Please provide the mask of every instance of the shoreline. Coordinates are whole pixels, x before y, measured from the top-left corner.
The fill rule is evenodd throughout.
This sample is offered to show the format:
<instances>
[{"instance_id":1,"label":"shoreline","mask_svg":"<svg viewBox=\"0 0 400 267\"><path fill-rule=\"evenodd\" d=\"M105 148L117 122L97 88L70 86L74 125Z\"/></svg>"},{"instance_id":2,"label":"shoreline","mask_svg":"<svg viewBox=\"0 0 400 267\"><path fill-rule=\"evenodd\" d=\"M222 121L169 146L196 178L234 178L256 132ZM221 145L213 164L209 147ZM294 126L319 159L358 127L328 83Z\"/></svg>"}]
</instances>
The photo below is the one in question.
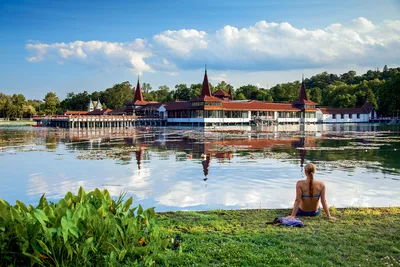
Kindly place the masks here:
<instances>
[{"instance_id":1,"label":"shoreline","mask_svg":"<svg viewBox=\"0 0 400 267\"><path fill-rule=\"evenodd\" d=\"M11 127L28 126L32 126L36 125L36 122L34 121L28 120L12 121L8 121L0 120L0 127Z\"/></svg>"}]
</instances>

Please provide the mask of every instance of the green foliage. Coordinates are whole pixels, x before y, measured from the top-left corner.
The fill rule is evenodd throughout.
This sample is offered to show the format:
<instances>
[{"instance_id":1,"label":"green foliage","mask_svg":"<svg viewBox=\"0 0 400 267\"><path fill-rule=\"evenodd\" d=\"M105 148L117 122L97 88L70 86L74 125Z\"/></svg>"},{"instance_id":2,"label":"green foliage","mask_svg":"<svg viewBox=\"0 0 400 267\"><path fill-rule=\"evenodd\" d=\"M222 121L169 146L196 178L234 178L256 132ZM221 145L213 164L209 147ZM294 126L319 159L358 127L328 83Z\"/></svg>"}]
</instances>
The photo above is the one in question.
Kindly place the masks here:
<instances>
[{"instance_id":1,"label":"green foliage","mask_svg":"<svg viewBox=\"0 0 400 267\"><path fill-rule=\"evenodd\" d=\"M133 202L132 196L124 202L122 193L118 199L112 199L107 189L102 191L96 189L88 194L80 187L77 196L68 191L65 197L56 203L49 203L46 198L42 196L37 207L27 206L19 201L13 206L0 198L0 259L1 265L25 266L29 265L34 266L113 266L117 264L150 265L157 261L159 253L167 248L170 242L164 237L157 224L154 208L144 210L140 205L136 208L130 208Z\"/></svg>"},{"instance_id":2,"label":"green foliage","mask_svg":"<svg viewBox=\"0 0 400 267\"><path fill-rule=\"evenodd\" d=\"M187 101L191 99L191 91L186 84L179 84L175 86L175 93L174 95L176 100L178 100Z\"/></svg>"},{"instance_id":3,"label":"green foliage","mask_svg":"<svg viewBox=\"0 0 400 267\"><path fill-rule=\"evenodd\" d=\"M134 93L134 91L131 85L128 81L118 84L116 84L111 88L106 89L105 91L100 93L100 101L105 104L108 108L113 109L118 109L124 107L126 102L132 101Z\"/></svg>"},{"instance_id":4,"label":"green foliage","mask_svg":"<svg viewBox=\"0 0 400 267\"><path fill-rule=\"evenodd\" d=\"M44 105L45 111L46 114L51 115L56 114L58 107L59 109L60 102L58 97L57 96L54 92L48 92L45 97L43 101L44 101Z\"/></svg>"},{"instance_id":5,"label":"green foliage","mask_svg":"<svg viewBox=\"0 0 400 267\"><path fill-rule=\"evenodd\" d=\"M384 114L387 114L393 116L399 116L400 112L400 73L398 72L392 75L384 84L378 88L378 104L381 109L380 111Z\"/></svg>"},{"instance_id":6,"label":"green foliage","mask_svg":"<svg viewBox=\"0 0 400 267\"><path fill-rule=\"evenodd\" d=\"M85 91L82 93L75 94L72 92L67 94L67 98L64 99L60 104L61 107L63 111L72 110L86 111L88 108L88 104L92 96L92 100L96 100L100 97L98 95L93 98L93 93L91 97L87 91Z\"/></svg>"}]
</instances>

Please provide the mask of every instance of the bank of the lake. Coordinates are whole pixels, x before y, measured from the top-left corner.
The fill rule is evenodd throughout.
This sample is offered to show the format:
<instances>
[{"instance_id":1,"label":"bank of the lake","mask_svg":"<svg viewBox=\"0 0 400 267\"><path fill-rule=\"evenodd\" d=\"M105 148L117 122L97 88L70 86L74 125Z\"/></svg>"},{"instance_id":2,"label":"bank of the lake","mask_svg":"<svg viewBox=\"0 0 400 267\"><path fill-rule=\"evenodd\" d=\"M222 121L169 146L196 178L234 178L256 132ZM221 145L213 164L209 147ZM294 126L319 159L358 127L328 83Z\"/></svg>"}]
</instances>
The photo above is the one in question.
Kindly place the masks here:
<instances>
[{"instance_id":1,"label":"bank of the lake","mask_svg":"<svg viewBox=\"0 0 400 267\"><path fill-rule=\"evenodd\" d=\"M278 227L264 224L277 217L289 215L290 210L225 210L194 212L180 212L160 213L158 217L161 225L175 240L175 249L169 250L162 255L163 261L166 265L173 266L307 266L400 266L400 207L391 207L387 208L362 208L332 209L332 213L338 220L334 222L327 220L325 215L313 218L301 218L308 226L304 228L296 228Z\"/></svg>"},{"instance_id":2,"label":"bank of the lake","mask_svg":"<svg viewBox=\"0 0 400 267\"><path fill-rule=\"evenodd\" d=\"M28 126L32 126L36 125L36 122L31 120L22 120L14 121L4 120L0 120L0 127L15 127Z\"/></svg>"}]
</instances>

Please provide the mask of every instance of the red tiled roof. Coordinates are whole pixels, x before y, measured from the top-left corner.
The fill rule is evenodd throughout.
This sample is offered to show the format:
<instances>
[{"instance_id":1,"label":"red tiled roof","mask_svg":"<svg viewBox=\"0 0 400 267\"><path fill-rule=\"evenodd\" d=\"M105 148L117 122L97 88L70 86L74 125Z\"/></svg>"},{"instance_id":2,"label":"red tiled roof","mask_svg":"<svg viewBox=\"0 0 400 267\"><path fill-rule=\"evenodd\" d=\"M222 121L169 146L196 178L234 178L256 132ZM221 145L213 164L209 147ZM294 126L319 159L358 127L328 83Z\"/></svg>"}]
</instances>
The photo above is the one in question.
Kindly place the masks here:
<instances>
[{"instance_id":1,"label":"red tiled roof","mask_svg":"<svg viewBox=\"0 0 400 267\"><path fill-rule=\"evenodd\" d=\"M327 107L329 108L319 108L323 114L361 114L368 113L362 108L331 108Z\"/></svg>"},{"instance_id":2,"label":"red tiled roof","mask_svg":"<svg viewBox=\"0 0 400 267\"><path fill-rule=\"evenodd\" d=\"M145 102L143 98L140 84L139 80L138 78L137 85L135 91L135 95L133 101L135 103L139 101L141 102Z\"/></svg>"},{"instance_id":3,"label":"red tiled roof","mask_svg":"<svg viewBox=\"0 0 400 267\"><path fill-rule=\"evenodd\" d=\"M211 91L209 85L207 73L207 70L205 70L205 73L203 81L202 88L201 97L207 96L211 96Z\"/></svg>"},{"instance_id":4,"label":"red tiled roof","mask_svg":"<svg viewBox=\"0 0 400 267\"><path fill-rule=\"evenodd\" d=\"M235 101L230 102L226 101L228 102L222 102L222 105L223 109L232 110L243 110L258 111L256 110L265 111L300 111L301 109L292 106L292 104L281 103L263 102L258 101L240 102L233 102Z\"/></svg>"},{"instance_id":5,"label":"red tiled roof","mask_svg":"<svg viewBox=\"0 0 400 267\"><path fill-rule=\"evenodd\" d=\"M221 99L213 96L209 96L205 95L207 96L201 96L198 98L191 99L190 101L193 102L199 101L204 102L221 102Z\"/></svg>"},{"instance_id":6,"label":"red tiled roof","mask_svg":"<svg viewBox=\"0 0 400 267\"><path fill-rule=\"evenodd\" d=\"M306 108L303 110L307 112L308 111L316 111L316 108Z\"/></svg>"},{"instance_id":7,"label":"red tiled roof","mask_svg":"<svg viewBox=\"0 0 400 267\"><path fill-rule=\"evenodd\" d=\"M191 103L188 101L177 101L175 102L171 102L165 103L165 106L168 111L172 110L176 110L189 109L191 108Z\"/></svg>"},{"instance_id":8,"label":"red tiled roof","mask_svg":"<svg viewBox=\"0 0 400 267\"><path fill-rule=\"evenodd\" d=\"M149 102L142 100L136 100L138 101L134 101L134 105L147 105Z\"/></svg>"},{"instance_id":9,"label":"red tiled roof","mask_svg":"<svg viewBox=\"0 0 400 267\"><path fill-rule=\"evenodd\" d=\"M142 108L142 110L157 109L164 105L165 104L154 102L156 103L150 103L146 105Z\"/></svg>"},{"instance_id":10,"label":"red tiled roof","mask_svg":"<svg viewBox=\"0 0 400 267\"><path fill-rule=\"evenodd\" d=\"M106 115L112 112L112 110L110 109L106 109L108 110L95 110L87 113L87 115Z\"/></svg>"},{"instance_id":11,"label":"red tiled roof","mask_svg":"<svg viewBox=\"0 0 400 267\"><path fill-rule=\"evenodd\" d=\"M292 103L295 104L306 105L304 104L312 105L316 105L317 103L310 100L308 100L305 88L304 80L304 76L303 78L300 90L299 96L296 102Z\"/></svg>"},{"instance_id":12,"label":"red tiled roof","mask_svg":"<svg viewBox=\"0 0 400 267\"><path fill-rule=\"evenodd\" d=\"M231 95L227 93L220 89L218 89L213 95L213 96L217 96L228 97Z\"/></svg>"},{"instance_id":13,"label":"red tiled roof","mask_svg":"<svg viewBox=\"0 0 400 267\"><path fill-rule=\"evenodd\" d=\"M111 111L110 114L113 115L119 115L124 114L128 111L126 107L118 109L116 109Z\"/></svg>"},{"instance_id":14,"label":"red tiled roof","mask_svg":"<svg viewBox=\"0 0 400 267\"><path fill-rule=\"evenodd\" d=\"M66 115L84 115L88 114L88 111L68 111L68 110L63 114Z\"/></svg>"}]
</instances>

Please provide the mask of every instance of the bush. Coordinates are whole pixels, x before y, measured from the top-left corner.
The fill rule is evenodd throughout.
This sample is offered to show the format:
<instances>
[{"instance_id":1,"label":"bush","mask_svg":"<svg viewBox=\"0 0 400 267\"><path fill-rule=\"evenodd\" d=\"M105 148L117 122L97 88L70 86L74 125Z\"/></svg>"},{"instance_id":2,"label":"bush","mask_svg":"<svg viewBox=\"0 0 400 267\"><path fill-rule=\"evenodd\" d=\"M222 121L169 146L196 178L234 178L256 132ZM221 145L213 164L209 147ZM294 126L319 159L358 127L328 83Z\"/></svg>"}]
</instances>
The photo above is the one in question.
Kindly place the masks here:
<instances>
[{"instance_id":1,"label":"bush","mask_svg":"<svg viewBox=\"0 0 400 267\"><path fill-rule=\"evenodd\" d=\"M0 198L0 266L25 266L29 265L40 266L113 266L121 264L139 265L151 265L157 261L157 255L168 247L170 242L158 228L154 208L145 210L140 206L131 209L132 197L123 203L124 193L116 199L112 199L108 191L96 189L86 194L84 190L80 188L77 196L69 192L57 204L49 203L43 194L36 209L31 205L27 206L19 201L13 206Z\"/></svg>"}]
</instances>

